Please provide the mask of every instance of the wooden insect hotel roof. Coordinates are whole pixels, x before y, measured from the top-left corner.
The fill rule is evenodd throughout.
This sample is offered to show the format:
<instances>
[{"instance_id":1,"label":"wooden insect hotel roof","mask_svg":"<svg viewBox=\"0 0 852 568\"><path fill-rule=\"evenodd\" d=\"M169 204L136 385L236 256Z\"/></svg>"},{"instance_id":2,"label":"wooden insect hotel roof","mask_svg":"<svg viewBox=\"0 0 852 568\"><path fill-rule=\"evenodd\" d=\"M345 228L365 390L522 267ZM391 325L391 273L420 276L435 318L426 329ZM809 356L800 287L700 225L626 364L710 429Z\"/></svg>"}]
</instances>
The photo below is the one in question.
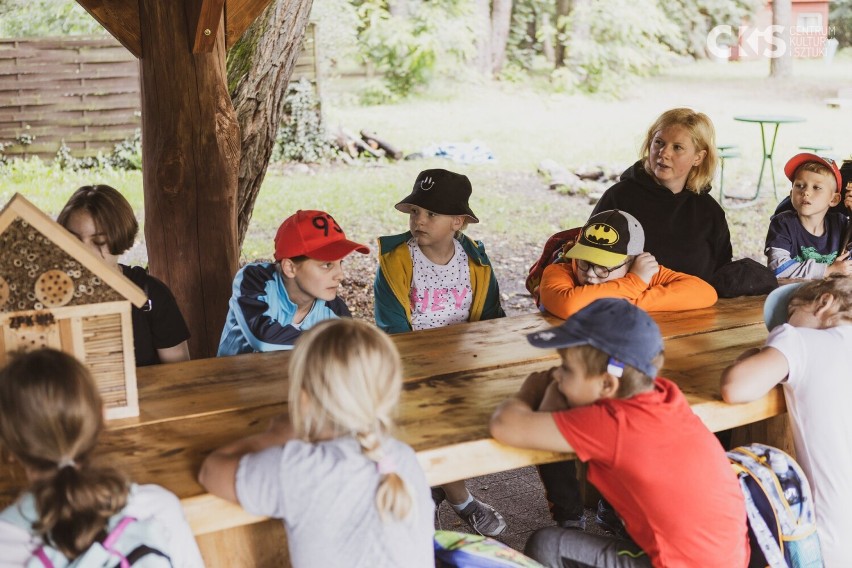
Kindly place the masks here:
<instances>
[{"instance_id":1,"label":"wooden insect hotel roof","mask_svg":"<svg viewBox=\"0 0 852 568\"><path fill-rule=\"evenodd\" d=\"M74 355L88 366L98 384L109 418L138 415L134 352L130 303L140 307L148 300L145 293L120 273L107 265L73 235L17 193L0 212L0 363L4 362L9 351L51 347Z\"/></svg>"}]
</instances>

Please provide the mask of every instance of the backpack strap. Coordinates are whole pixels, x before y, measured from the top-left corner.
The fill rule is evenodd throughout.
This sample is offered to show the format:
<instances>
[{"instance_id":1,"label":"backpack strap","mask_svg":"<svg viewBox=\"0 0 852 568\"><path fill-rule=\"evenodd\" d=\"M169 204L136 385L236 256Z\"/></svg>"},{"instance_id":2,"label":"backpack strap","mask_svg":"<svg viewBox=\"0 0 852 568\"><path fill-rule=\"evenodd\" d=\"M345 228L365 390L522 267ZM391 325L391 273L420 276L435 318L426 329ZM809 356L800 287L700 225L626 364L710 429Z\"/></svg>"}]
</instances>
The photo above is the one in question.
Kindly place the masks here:
<instances>
[{"instance_id":1,"label":"backpack strap","mask_svg":"<svg viewBox=\"0 0 852 568\"><path fill-rule=\"evenodd\" d=\"M44 546L42 544L32 555L40 560L45 568L54 568L53 564L47 555L44 550Z\"/></svg>"},{"instance_id":2,"label":"backpack strap","mask_svg":"<svg viewBox=\"0 0 852 568\"><path fill-rule=\"evenodd\" d=\"M106 551L119 558L119 562L114 568L129 568L139 560L147 555L152 554L165 558L171 564L171 558L161 551L143 544L138 546L125 556L119 552L113 547L129 525L137 521L135 517L127 516L120 520L118 524L103 541L102 545Z\"/></svg>"},{"instance_id":3,"label":"backpack strap","mask_svg":"<svg viewBox=\"0 0 852 568\"><path fill-rule=\"evenodd\" d=\"M114 547L116 542L121 536L127 527L127 526L136 521L134 517L127 516L122 518L118 524L107 536L102 543L102 545L106 551L115 556L119 556L119 564L120 568L130 568L130 563L126 557L117 551Z\"/></svg>"},{"instance_id":4,"label":"backpack strap","mask_svg":"<svg viewBox=\"0 0 852 568\"><path fill-rule=\"evenodd\" d=\"M787 564L785 559L784 554L766 522L757 507L745 479L752 474L743 467L743 471L738 476L738 480L743 494L748 520L754 533L761 550L770 568L787 568ZM752 476L757 482L760 486L760 480Z\"/></svg>"},{"instance_id":5,"label":"backpack strap","mask_svg":"<svg viewBox=\"0 0 852 568\"><path fill-rule=\"evenodd\" d=\"M165 559L171 563L171 558L161 551L143 544L137 547L126 556L127 561L132 565L142 558L150 554L154 554Z\"/></svg>"}]
</instances>

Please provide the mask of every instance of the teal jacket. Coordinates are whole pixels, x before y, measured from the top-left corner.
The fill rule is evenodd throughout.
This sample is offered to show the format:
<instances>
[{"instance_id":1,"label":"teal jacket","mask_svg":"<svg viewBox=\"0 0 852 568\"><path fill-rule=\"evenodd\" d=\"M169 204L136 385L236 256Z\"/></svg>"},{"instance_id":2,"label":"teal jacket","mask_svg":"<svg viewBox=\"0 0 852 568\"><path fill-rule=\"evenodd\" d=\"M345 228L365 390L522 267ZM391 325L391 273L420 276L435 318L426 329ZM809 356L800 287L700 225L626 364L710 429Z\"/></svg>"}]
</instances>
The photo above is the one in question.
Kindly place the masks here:
<instances>
[{"instance_id":1,"label":"teal jacket","mask_svg":"<svg viewBox=\"0 0 852 568\"><path fill-rule=\"evenodd\" d=\"M377 326L389 334L412 331L411 322L410 289L413 276L413 263L406 243L413 235L409 232L397 235L380 237L378 241L379 249L379 264L374 285L374 313ZM459 240L468 256L473 296L468 322L506 317L500 302L499 287L490 262L481 243L461 234Z\"/></svg>"}]
</instances>

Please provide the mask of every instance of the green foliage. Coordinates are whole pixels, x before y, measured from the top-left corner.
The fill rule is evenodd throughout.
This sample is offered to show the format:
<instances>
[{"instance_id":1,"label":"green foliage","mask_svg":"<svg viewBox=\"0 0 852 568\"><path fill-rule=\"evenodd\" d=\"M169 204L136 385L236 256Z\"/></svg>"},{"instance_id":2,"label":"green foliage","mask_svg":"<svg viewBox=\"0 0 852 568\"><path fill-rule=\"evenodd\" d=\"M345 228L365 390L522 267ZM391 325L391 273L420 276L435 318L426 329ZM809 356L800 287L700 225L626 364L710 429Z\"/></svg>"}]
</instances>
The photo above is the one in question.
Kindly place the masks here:
<instances>
[{"instance_id":1,"label":"green foliage","mask_svg":"<svg viewBox=\"0 0 852 568\"><path fill-rule=\"evenodd\" d=\"M679 30L667 17L656 0L638 3L633 0L612 0L607 2L594 2L574 10L570 17L572 25L588 29L588 37L569 37L570 69L578 78L578 84L582 90L617 96L638 77L643 77L660 71L674 60L674 52L665 41L677 35Z\"/></svg>"},{"instance_id":2,"label":"green foliage","mask_svg":"<svg viewBox=\"0 0 852 568\"><path fill-rule=\"evenodd\" d=\"M272 160L277 161L316 163L323 162L335 155L335 150L329 142L321 117L320 107L310 82L303 78L299 83L292 85L285 100L284 113L285 117L277 133Z\"/></svg>"},{"instance_id":3,"label":"green foliage","mask_svg":"<svg viewBox=\"0 0 852 568\"><path fill-rule=\"evenodd\" d=\"M31 145L35 140L36 137L27 132L18 135L15 139L10 142L0 142L0 164L4 164L8 162L9 158L5 153L6 148L18 145L23 146ZM26 126L27 130L30 126Z\"/></svg>"},{"instance_id":4,"label":"green foliage","mask_svg":"<svg viewBox=\"0 0 852 568\"><path fill-rule=\"evenodd\" d=\"M552 8L552 2L544 2L540 0L515 0L513 6L512 17L506 49L506 55L508 66L514 66L529 70L533 68L536 56L541 54L541 45L535 33L531 34L530 30L535 29L537 21L541 19L540 15L544 10Z\"/></svg>"},{"instance_id":5,"label":"green foliage","mask_svg":"<svg viewBox=\"0 0 852 568\"><path fill-rule=\"evenodd\" d=\"M474 39L471 26L469 4L463 0L435 0L428 2L408 2L411 13L406 17L395 17L389 13L386 0L355 0L359 21L358 34L360 55L364 61L372 64L382 75L389 91L400 97L408 96L414 89L426 85L438 67L452 67L474 52Z\"/></svg>"},{"instance_id":6,"label":"green foliage","mask_svg":"<svg viewBox=\"0 0 852 568\"><path fill-rule=\"evenodd\" d=\"M102 35L107 33L103 27L74 0L0 0L0 37L27 37L73 35Z\"/></svg>"},{"instance_id":7,"label":"green foliage","mask_svg":"<svg viewBox=\"0 0 852 568\"><path fill-rule=\"evenodd\" d=\"M128 170L142 170L141 145L141 131L137 128L134 135L115 145L113 151L106 155L101 154L79 158L74 157L66 144L62 142L54 160L54 165L63 170L80 171L84 170L101 169Z\"/></svg>"},{"instance_id":8,"label":"green foliage","mask_svg":"<svg viewBox=\"0 0 852 568\"><path fill-rule=\"evenodd\" d=\"M706 49L706 41L707 35L712 28L718 25L730 25L735 29L751 15L756 13L763 5L762 0L669 0L666 11L667 17L678 27L678 36L663 39L675 52L696 57L704 57Z\"/></svg>"},{"instance_id":9,"label":"green foliage","mask_svg":"<svg viewBox=\"0 0 852 568\"><path fill-rule=\"evenodd\" d=\"M312 6L311 18L317 25L317 34L316 38L322 71L325 76L334 75L341 64L350 61L355 62L359 52L358 39L358 32L359 22L357 10L350 0L323 0L314 2Z\"/></svg>"},{"instance_id":10,"label":"green foliage","mask_svg":"<svg viewBox=\"0 0 852 568\"><path fill-rule=\"evenodd\" d=\"M590 0L575 3L572 12L566 17L558 17L554 0L515 0L507 50L508 65L501 78L517 78L519 69L535 75L547 69L550 74L550 87L558 91L571 92L577 90L618 96L638 77L656 73L669 65L679 56L704 58L706 38L710 28L720 24L729 24L735 28L748 16L762 6L761 0L668 0L665 4L660 0L631 1L625 0ZM565 47L565 61L554 64L543 59L544 38L552 38Z\"/></svg>"},{"instance_id":11,"label":"green foliage","mask_svg":"<svg viewBox=\"0 0 852 568\"><path fill-rule=\"evenodd\" d=\"M835 0L830 2L829 23L830 28L829 37L834 37L838 40L840 48L852 46L852 0Z\"/></svg>"}]
</instances>

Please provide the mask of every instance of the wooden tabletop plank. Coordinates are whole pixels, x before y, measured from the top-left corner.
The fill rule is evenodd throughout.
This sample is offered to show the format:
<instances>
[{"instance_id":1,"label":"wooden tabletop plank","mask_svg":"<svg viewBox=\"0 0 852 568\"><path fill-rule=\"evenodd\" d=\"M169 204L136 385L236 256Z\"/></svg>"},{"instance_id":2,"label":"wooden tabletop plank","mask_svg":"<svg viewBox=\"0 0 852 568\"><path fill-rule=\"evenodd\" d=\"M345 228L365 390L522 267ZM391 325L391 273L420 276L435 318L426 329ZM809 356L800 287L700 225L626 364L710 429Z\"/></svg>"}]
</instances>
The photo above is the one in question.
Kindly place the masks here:
<instances>
[{"instance_id":1,"label":"wooden tabletop plank","mask_svg":"<svg viewBox=\"0 0 852 568\"><path fill-rule=\"evenodd\" d=\"M546 458L533 452L519 461L524 451L507 449L490 439L487 424L491 413L498 403L516 391L525 377L531 372L548 368L555 359L488 370L463 371L406 382L399 408L399 437L423 455L430 484L472 476L471 472L494 472L539 462ZM285 409L285 402L269 399L265 405L256 405L227 412L203 415L108 430L103 437L99 452L119 465L137 482L162 484L183 498L204 493L195 478L200 463L208 452L238 437L263 430L271 417ZM724 330L666 340L667 362L662 373L679 384L696 412L712 430L721 430L784 412L783 398L774 393L753 405L729 406L720 401L718 382L721 370L745 348L761 345L767 335L764 326L756 324L735 331ZM0 498L9 498L20 485L4 474L0 483ZM488 459L448 459L455 452L464 455L492 456Z\"/></svg>"},{"instance_id":2,"label":"wooden tabletop plank","mask_svg":"<svg viewBox=\"0 0 852 568\"><path fill-rule=\"evenodd\" d=\"M126 428L168 420L179 420L286 401L287 374L290 352L283 351L199 360L169 365L145 367L137 370L140 404L140 416L109 422L109 429ZM526 334L558 324L561 320L539 313L396 335L393 339L402 355L404 381L410 382L462 371L497 368L509 365L520 365L555 359L553 351L534 348L524 339ZM762 321L762 296L720 300L714 307L680 312L664 312L651 314L660 326L663 337L667 339L752 325Z\"/></svg>"}]
</instances>

